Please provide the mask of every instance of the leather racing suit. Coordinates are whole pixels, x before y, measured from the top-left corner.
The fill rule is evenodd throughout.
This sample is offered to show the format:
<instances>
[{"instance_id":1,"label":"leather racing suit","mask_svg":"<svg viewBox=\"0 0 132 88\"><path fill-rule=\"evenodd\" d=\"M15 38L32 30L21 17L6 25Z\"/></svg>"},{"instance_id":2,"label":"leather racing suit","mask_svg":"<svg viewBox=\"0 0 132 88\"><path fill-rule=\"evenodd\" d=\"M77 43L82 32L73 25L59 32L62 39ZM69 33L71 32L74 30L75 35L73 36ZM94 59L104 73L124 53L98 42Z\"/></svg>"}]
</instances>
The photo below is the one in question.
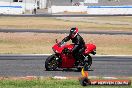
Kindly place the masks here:
<instances>
[{"instance_id":1,"label":"leather racing suit","mask_svg":"<svg viewBox=\"0 0 132 88\"><path fill-rule=\"evenodd\" d=\"M81 57L82 52L84 52L85 48L85 43L83 38L77 33L77 35L73 38L72 38L69 33L69 36L66 37L59 43L63 44L71 39L73 44L74 44L74 46L71 52L72 52L73 57L77 60L76 61L82 58Z\"/></svg>"}]
</instances>

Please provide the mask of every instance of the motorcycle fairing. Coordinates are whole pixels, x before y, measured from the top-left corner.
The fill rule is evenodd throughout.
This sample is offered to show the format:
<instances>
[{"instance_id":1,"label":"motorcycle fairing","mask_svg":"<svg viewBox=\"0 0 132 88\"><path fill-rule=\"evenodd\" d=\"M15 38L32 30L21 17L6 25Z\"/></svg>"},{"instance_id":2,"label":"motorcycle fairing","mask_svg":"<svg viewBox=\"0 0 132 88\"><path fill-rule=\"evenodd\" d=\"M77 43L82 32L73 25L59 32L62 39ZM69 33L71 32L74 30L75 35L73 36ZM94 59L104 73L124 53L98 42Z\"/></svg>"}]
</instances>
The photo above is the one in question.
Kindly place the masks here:
<instances>
[{"instance_id":1,"label":"motorcycle fairing","mask_svg":"<svg viewBox=\"0 0 132 88\"><path fill-rule=\"evenodd\" d=\"M93 44L86 44L86 48L84 54L88 54L94 51L92 50L95 50L96 48L97 47Z\"/></svg>"},{"instance_id":2,"label":"motorcycle fairing","mask_svg":"<svg viewBox=\"0 0 132 88\"><path fill-rule=\"evenodd\" d=\"M62 52L64 48L69 48L67 49L72 50L74 45L75 44L71 44L67 45L66 44L62 46L60 46L57 44L56 44L51 48L55 51L54 52L60 55L61 63L59 66L61 68L73 68L74 66L74 64L76 60L73 58L72 54L67 55L67 54L62 53ZM86 48L84 53L82 54L86 55L90 53L95 49L96 49L96 46L93 44L86 44Z\"/></svg>"},{"instance_id":3,"label":"motorcycle fairing","mask_svg":"<svg viewBox=\"0 0 132 88\"><path fill-rule=\"evenodd\" d=\"M75 60L71 54L69 55L62 54L61 57L64 57L60 59L62 59L62 65L61 63L60 68L72 68L74 66Z\"/></svg>"}]
</instances>

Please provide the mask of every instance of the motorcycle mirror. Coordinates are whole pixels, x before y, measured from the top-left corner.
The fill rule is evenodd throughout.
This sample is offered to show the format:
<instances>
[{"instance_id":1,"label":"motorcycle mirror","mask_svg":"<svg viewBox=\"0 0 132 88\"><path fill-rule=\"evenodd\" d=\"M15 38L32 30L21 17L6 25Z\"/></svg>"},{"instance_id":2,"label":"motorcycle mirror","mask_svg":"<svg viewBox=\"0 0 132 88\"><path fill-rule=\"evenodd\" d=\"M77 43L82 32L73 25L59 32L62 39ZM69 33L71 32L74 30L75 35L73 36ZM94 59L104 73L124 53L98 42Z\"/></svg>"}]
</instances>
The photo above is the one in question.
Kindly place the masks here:
<instances>
[{"instance_id":1,"label":"motorcycle mirror","mask_svg":"<svg viewBox=\"0 0 132 88\"><path fill-rule=\"evenodd\" d=\"M55 40L57 44L58 42L57 38L56 40Z\"/></svg>"}]
</instances>

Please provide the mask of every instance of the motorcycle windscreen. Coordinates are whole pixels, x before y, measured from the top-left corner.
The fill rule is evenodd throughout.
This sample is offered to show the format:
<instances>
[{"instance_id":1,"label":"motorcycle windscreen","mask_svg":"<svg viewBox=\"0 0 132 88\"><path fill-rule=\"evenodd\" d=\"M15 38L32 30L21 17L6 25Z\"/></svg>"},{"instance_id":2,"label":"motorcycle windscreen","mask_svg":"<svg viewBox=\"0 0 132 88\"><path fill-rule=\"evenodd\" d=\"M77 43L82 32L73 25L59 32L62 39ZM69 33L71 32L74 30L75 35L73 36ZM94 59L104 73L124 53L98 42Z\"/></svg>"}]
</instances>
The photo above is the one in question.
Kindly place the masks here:
<instances>
[{"instance_id":1,"label":"motorcycle windscreen","mask_svg":"<svg viewBox=\"0 0 132 88\"><path fill-rule=\"evenodd\" d=\"M62 59L62 63L60 67L63 68L73 68L74 67L75 59L71 56L73 55L67 55L63 54L61 55Z\"/></svg>"}]
</instances>

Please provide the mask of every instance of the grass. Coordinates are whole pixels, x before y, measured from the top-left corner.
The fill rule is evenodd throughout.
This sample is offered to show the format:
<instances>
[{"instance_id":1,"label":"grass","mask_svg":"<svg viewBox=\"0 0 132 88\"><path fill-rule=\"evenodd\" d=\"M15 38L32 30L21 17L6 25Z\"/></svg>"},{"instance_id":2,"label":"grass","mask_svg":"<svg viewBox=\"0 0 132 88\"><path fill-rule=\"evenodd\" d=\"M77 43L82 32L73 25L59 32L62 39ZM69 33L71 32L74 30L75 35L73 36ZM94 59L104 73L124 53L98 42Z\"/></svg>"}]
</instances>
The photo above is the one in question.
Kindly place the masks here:
<instances>
[{"instance_id":1,"label":"grass","mask_svg":"<svg viewBox=\"0 0 132 88\"><path fill-rule=\"evenodd\" d=\"M53 53L52 48L52 47L55 43L55 39L62 40L67 34L50 34L40 33L42 34L36 33L0 33L0 54L40 54L49 53ZM132 38L131 40L132 35L93 35L81 34L84 39L86 42L87 43L92 43L96 44L97 48L97 54L106 55L112 54L115 55L132 55Z\"/></svg>"},{"instance_id":2,"label":"grass","mask_svg":"<svg viewBox=\"0 0 132 88\"><path fill-rule=\"evenodd\" d=\"M79 18L73 17L60 17L56 18L40 17L2 17L1 15L0 20L0 29L9 29L14 28L19 30L20 29L41 29L46 30L44 29L53 30L64 30L70 27L76 26L79 27L80 30L78 31L100 31L104 30L111 31L132 31L132 17L127 16L123 17L77 17ZM55 44L55 40L56 38L60 40L61 40L67 35L65 34L48 34L40 33L42 34L36 33L0 33L0 54L38 54L49 53L53 53L51 47ZM113 54L124 55L132 55L132 38L131 40L132 35L96 35L84 34L82 35L87 44L88 43L91 42L97 45L97 54L106 55Z\"/></svg>"},{"instance_id":3,"label":"grass","mask_svg":"<svg viewBox=\"0 0 132 88\"><path fill-rule=\"evenodd\" d=\"M49 29L57 30L66 29L70 27L76 26L79 27L80 30L84 30L86 31L93 30L91 31L96 30L111 30L116 31L114 30L128 31L132 31L132 26L131 21L132 23L132 17L95 17L79 18L73 18L75 19L68 17L64 19L60 18L55 18L39 17L0 17L0 29L9 29L13 28L18 29L46 29L51 30Z\"/></svg>"},{"instance_id":4,"label":"grass","mask_svg":"<svg viewBox=\"0 0 132 88\"><path fill-rule=\"evenodd\" d=\"M31 81L23 80L0 80L0 88L83 88L85 87L81 86L78 80L60 80L50 79L48 80L29 80ZM88 86L84 88L131 88L132 86L132 85L130 86L96 86L92 85L94 86Z\"/></svg>"}]
</instances>

